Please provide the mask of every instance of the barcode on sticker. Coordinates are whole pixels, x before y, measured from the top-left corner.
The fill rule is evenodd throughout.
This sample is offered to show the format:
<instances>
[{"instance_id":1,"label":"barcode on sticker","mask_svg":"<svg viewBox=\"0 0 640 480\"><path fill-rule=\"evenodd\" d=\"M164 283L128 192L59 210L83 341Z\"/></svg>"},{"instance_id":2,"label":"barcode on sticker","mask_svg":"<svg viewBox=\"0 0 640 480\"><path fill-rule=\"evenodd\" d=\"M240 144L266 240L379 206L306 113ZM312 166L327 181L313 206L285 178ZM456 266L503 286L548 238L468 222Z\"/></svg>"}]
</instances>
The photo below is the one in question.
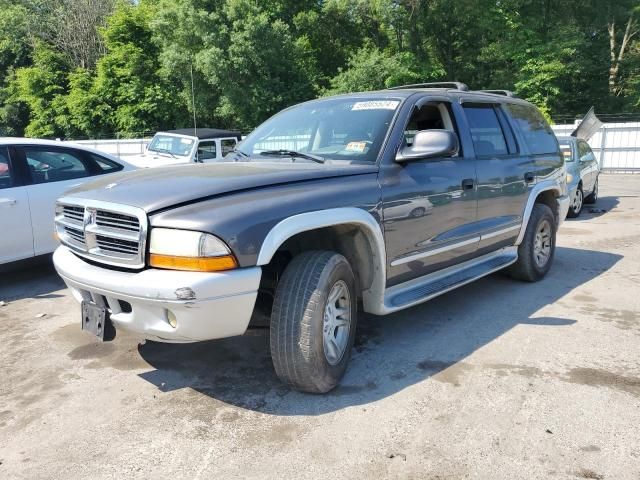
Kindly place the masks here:
<instances>
[{"instance_id":1,"label":"barcode on sticker","mask_svg":"<svg viewBox=\"0 0 640 480\"><path fill-rule=\"evenodd\" d=\"M352 110L369 110L380 109L395 110L399 103L399 101L387 100L381 100L379 101L371 101L357 102L353 105Z\"/></svg>"}]
</instances>

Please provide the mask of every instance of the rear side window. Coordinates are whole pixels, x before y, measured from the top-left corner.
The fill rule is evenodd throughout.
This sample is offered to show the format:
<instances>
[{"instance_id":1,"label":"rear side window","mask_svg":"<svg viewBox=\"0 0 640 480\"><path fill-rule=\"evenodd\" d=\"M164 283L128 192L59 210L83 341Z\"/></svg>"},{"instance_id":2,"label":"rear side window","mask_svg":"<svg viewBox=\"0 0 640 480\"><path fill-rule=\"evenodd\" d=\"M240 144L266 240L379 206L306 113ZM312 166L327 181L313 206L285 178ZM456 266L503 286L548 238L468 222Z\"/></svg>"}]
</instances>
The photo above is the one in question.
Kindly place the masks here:
<instances>
[{"instance_id":1,"label":"rear side window","mask_svg":"<svg viewBox=\"0 0 640 480\"><path fill-rule=\"evenodd\" d=\"M492 105L464 105L464 107L476 153L479 156L485 156L508 155L508 150L507 145L503 131L496 112Z\"/></svg>"},{"instance_id":2,"label":"rear side window","mask_svg":"<svg viewBox=\"0 0 640 480\"><path fill-rule=\"evenodd\" d=\"M542 115L535 107L527 105L511 104L507 104L506 107L522 134L531 154L536 155L557 153L558 149L558 144L555 135Z\"/></svg>"},{"instance_id":3,"label":"rear side window","mask_svg":"<svg viewBox=\"0 0 640 480\"><path fill-rule=\"evenodd\" d=\"M123 166L120 164L104 157L102 157L92 153L88 153L92 161L94 161L98 166L98 170L100 170L104 173L109 173L118 171L123 169Z\"/></svg>"},{"instance_id":4,"label":"rear side window","mask_svg":"<svg viewBox=\"0 0 640 480\"><path fill-rule=\"evenodd\" d=\"M234 139L221 139L222 156L226 156L229 153L235 149L236 144L236 140Z\"/></svg>"},{"instance_id":5,"label":"rear side window","mask_svg":"<svg viewBox=\"0 0 640 480\"><path fill-rule=\"evenodd\" d=\"M595 156L589 145L583 141L579 141L578 144L578 155L581 162L590 162L595 161Z\"/></svg>"},{"instance_id":6,"label":"rear side window","mask_svg":"<svg viewBox=\"0 0 640 480\"><path fill-rule=\"evenodd\" d=\"M29 169L31 173L32 183L36 184L63 181L86 177L90 175L88 167L79 155L73 152L36 147L29 147L24 149Z\"/></svg>"},{"instance_id":7,"label":"rear side window","mask_svg":"<svg viewBox=\"0 0 640 480\"><path fill-rule=\"evenodd\" d=\"M13 182L10 164L9 163L8 152L6 148L0 147L0 189L9 188L13 186Z\"/></svg>"}]
</instances>

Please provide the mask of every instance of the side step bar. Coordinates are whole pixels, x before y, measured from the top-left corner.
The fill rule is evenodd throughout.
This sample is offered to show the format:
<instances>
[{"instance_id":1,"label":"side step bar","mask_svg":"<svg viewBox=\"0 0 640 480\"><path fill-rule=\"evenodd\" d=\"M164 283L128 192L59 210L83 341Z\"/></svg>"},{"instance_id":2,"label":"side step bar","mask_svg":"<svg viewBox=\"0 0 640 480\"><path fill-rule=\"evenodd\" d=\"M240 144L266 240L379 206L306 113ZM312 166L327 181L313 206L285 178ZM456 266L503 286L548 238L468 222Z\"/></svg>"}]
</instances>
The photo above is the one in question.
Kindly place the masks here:
<instances>
[{"instance_id":1,"label":"side step bar","mask_svg":"<svg viewBox=\"0 0 640 480\"><path fill-rule=\"evenodd\" d=\"M502 249L463 263L387 289L385 296L385 309L388 313L399 310L421 303L506 267L517 261L517 247L507 247Z\"/></svg>"}]
</instances>

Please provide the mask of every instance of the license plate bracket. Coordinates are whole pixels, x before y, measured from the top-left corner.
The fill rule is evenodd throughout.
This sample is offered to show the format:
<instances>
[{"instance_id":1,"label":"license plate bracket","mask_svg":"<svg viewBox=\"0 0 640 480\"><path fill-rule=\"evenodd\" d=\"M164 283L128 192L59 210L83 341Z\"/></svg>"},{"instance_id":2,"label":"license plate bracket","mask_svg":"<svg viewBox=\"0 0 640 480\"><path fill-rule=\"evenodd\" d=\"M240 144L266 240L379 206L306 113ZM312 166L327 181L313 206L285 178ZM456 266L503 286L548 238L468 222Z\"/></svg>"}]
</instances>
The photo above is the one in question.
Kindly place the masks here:
<instances>
[{"instance_id":1,"label":"license plate bracket","mask_svg":"<svg viewBox=\"0 0 640 480\"><path fill-rule=\"evenodd\" d=\"M87 301L83 301L81 307L82 316L81 323L82 329L98 337L102 341L109 340L110 332L112 329L107 309Z\"/></svg>"}]
</instances>

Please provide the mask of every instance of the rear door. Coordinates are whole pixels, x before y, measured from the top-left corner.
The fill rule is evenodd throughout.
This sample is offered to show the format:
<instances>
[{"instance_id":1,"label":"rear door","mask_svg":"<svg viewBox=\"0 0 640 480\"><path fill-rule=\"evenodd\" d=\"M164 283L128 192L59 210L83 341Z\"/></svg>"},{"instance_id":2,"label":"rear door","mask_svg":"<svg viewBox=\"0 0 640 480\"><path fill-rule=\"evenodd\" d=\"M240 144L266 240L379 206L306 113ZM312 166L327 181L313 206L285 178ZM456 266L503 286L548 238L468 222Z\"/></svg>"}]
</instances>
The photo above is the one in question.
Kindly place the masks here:
<instances>
[{"instance_id":1,"label":"rear door","mask_svg":"<svg viewBox=\"0 0 640 480\"><path fill-rule=\"evenodd\" d=\"M533 160L530 156L522 154L518 148L513 130L500 103L479 102L475 99L463 102L462 107L475 153L477 173L478 219L477 228L482 236L478 254L482 254L513 243L513 239L517 236L522 222L522 215L529 191L535 179Z\"/></svg>"},{"instance_id":2,"label":"rear door","mask_svg":"<svg viewBox=\"0 0 640 480\"><path fill-rule=\"evenodd\" d=\"M15 155L10 155L9 148L0 145L0 217L4 234L0 234L0 263L4 263L34 256L32 229L29 204L26 188L23 184L23 175L24 169L20 169Z\"/></svg>"}]
</instances>

